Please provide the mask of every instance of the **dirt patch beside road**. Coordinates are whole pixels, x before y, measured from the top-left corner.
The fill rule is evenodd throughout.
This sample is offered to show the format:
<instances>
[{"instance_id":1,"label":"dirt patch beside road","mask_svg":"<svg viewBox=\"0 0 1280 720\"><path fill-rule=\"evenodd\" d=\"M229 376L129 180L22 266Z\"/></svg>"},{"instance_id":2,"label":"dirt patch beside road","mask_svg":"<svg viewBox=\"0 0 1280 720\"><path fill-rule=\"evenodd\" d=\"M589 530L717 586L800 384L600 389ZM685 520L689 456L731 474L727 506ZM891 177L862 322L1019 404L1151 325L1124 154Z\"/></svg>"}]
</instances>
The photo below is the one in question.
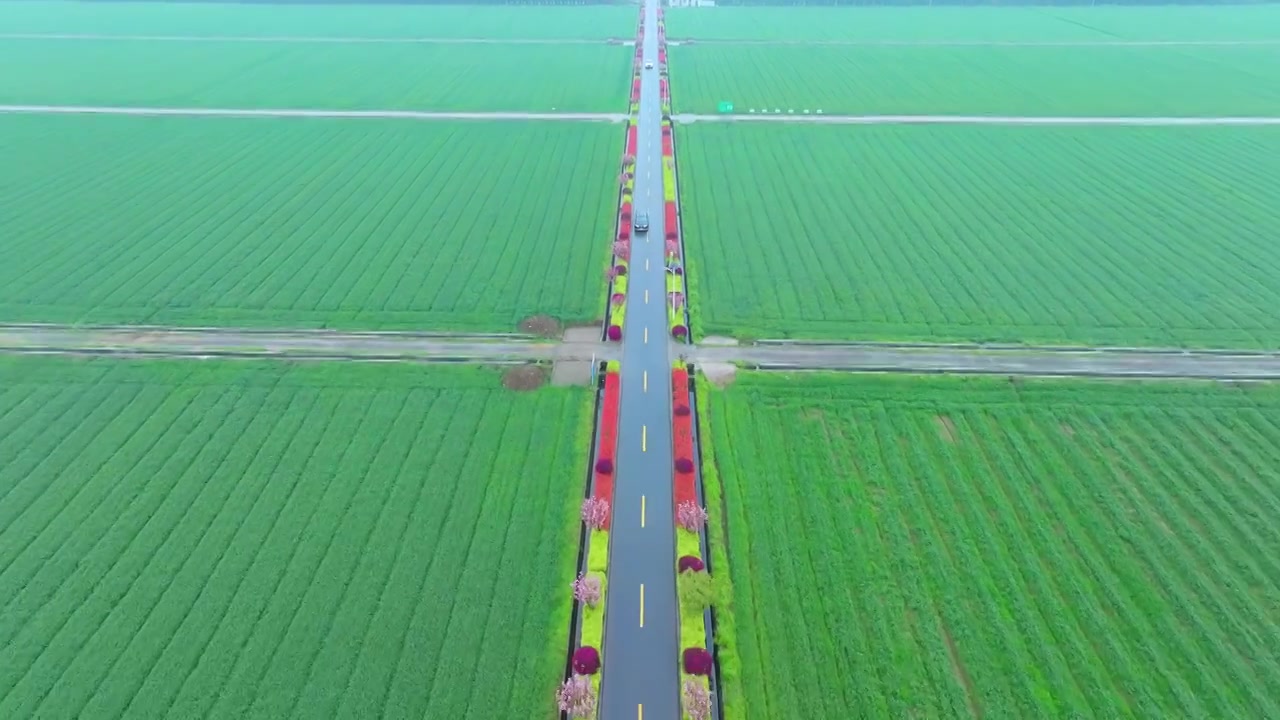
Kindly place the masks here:
<instances>
[{"instance_id":1,"label":"dirt patch beside road","mask_svg":"<svg viewBox=\"0 0 1280 720\"><path fill-rule=\"evenodd\" d=\"M503 376L503 386L510 390L521 391L530 391L542 386L547 382L547 372L542 366L530 364L514 367L506 371Z\"/></svg>"}]
</instances>

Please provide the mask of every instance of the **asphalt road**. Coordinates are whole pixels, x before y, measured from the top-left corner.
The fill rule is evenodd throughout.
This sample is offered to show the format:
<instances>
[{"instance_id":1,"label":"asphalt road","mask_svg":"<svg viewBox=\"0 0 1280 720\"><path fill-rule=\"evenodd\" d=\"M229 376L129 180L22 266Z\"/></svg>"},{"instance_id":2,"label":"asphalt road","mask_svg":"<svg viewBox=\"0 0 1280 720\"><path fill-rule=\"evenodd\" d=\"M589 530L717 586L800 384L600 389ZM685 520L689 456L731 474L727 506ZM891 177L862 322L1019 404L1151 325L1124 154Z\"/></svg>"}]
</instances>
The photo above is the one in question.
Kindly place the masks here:
<instances>
[{"instance_id":1,"label":"asphalt road","mask_svg":"<svg viewBox=\"0 0 1280 720\"><path fill-rule=\"evenodd\" d=\"M602 720L634 720L639 717L672 720L679 718L678 621L676 604L670 382L665 304L664 223L661 154L661 120L657 64L657 21L655 0L645 0L644 61L654 63L655 69L642 71L633 213L646 212L651 225L647 235L633 237L628 286L629 297L623 344L618 460L611 536L600 708Z\"/></svg>"}]
</instances>

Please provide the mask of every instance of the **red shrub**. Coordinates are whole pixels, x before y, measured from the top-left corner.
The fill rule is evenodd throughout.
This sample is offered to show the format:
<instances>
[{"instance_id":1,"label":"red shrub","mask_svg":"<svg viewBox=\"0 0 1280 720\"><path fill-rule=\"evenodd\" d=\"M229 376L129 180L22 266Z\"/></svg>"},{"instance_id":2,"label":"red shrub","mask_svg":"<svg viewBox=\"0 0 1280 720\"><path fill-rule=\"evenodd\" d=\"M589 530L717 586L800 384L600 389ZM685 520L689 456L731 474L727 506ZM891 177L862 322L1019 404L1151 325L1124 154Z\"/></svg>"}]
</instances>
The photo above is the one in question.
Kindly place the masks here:
<instances>
[{"instance_id":1,"label":"red shrub","mask_svg":"<svg viewBox=\"0 0 1280 720\"><path fill-rule=\"evenodd\" d=\"M613 496L613 461L616 451L620 396L620 380L617 372L610 372L605 374L604 391L601 403L601 415L598 434L597 461L608 461L608 472L601 472L596 468L593 483L595 498L611 503Z\"/></svg>"}]
</instances>

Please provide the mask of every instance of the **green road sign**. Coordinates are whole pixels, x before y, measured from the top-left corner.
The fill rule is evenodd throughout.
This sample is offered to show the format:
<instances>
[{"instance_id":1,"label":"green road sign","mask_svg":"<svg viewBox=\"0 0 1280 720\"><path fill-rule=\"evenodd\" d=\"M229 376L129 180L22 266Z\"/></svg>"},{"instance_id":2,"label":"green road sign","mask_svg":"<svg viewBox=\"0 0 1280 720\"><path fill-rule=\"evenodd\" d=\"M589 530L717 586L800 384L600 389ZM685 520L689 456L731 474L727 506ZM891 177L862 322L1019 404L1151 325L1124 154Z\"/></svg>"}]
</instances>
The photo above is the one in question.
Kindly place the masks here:
<instances>
[{"instance_id":1,"label":"green road sign","mask_svg":"<svg viewBox=\"0 0 1280 720\"><path fill-rule=\"evenodd\" d=\"M733 112L734 107L732 102L726 101L720 101L717 106L718 113L729 113Z\"/></svg>"}]
</instances>

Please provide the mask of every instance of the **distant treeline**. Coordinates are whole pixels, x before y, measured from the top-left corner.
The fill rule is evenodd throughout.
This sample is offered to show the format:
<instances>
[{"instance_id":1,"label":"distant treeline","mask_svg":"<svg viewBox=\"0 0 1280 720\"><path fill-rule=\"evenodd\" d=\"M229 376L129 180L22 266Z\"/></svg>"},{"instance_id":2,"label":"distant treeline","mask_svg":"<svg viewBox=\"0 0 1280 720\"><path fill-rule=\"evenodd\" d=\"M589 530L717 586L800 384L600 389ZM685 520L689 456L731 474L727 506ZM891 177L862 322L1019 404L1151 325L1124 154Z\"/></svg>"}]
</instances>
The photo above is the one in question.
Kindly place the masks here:
<instances>
[{"instance_id":1,"label":"distant treeline","mask_svg":"<svg viewBox=\"0 0 1280 720\"><path fill-rule=\"evenodd\" d=\"M931 6L1030 6L1041 5L1064 6L1116 5L1136 6L1183 5L1241 5L1272 4L1280 0L715 0L716 6Z\"/></svg>"}]
</instances>

